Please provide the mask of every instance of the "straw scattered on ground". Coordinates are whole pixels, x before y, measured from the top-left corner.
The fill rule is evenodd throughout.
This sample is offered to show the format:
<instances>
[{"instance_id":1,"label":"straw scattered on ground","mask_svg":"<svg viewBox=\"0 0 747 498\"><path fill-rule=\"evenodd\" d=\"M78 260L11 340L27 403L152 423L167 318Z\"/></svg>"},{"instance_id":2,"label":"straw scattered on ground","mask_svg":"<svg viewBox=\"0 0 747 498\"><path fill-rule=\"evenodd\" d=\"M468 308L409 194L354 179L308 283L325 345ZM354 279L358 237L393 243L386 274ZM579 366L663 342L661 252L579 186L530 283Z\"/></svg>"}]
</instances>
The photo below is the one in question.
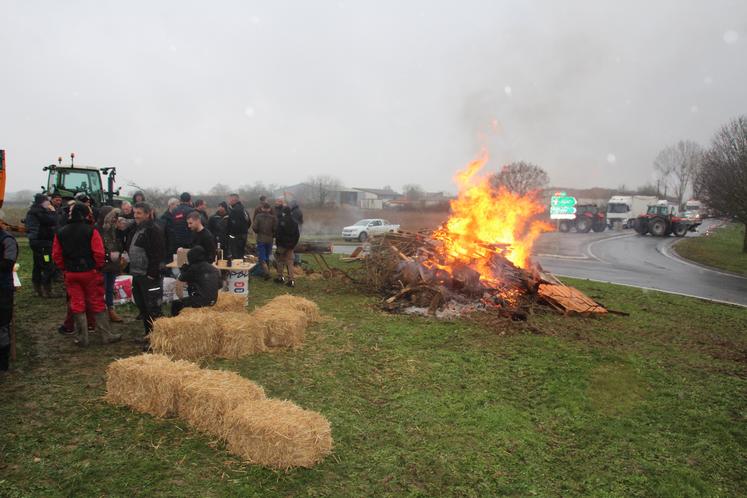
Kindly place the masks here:
<instances>
[{"instance_id":1,"label":"straw scattered on ground","mask_svg":"<svg viewBox=\"0 0 747 498\"><path fill-rule=\"evenodd\" d=\"M224 438L226 429L224 421L226 414L240 405L249 401L266 398L265 393L262 387L234 372L219 370L201 369L197 375L185 377L177 401L177 413L179 417L187 422L195 428L219 438Z\"/></svg>"},{"instance_id":2,"label":"straw scattered on ground","mask_svg":"<svg viewBox=\"0 0 747 498\"><path fill-rule=\"evenodd\" d=\"M232 410L226 417L227 434L226 439L229 451L252 463L279 469L285 469L293 467L311 467L320 461L331 452L333 443L329 421L322 415L316 412L303 409L291 402L271 399L265 399L245 403Z\"/></svg>"},{"instance_id":3,"label":"straw scattered on ground","mask_svg":"<svg viewBox=\"0 0 747 498\"><path fill-rule=\"evenodd\" d=\"M145 354L113 361L107 368L107 392L104 399L113 404L128 406L136 410L160 417L174 416L176 412L176 405L182 383L184 379L200 371L199 367L193 363L185 361L173 361L164 355L152 354Z\"/></svg>"}]
</instances>

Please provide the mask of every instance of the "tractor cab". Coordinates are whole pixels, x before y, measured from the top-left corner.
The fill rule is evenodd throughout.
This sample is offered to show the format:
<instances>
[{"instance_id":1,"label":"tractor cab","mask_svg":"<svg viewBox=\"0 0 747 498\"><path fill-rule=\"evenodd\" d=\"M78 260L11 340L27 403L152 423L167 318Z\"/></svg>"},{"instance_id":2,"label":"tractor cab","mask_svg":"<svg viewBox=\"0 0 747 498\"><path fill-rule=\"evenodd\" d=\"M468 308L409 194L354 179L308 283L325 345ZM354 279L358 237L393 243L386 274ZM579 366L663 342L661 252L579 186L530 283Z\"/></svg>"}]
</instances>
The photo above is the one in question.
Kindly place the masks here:
<instances>
[{"instance_id":1,"label":"tractor cab","mask_svg":"<svg viewBox=\"0 0 747 498\"><path fill-rule=\"evenodd\" d=\"M647 211L647 215L652 216L662 216L677 215L675 206L670 206L662 204L652 205L648 206Z\"/></svg>"},{"instance_id":2,"label":"tractor cab","mask_svg":"<svg viewBox=\"0 0 747 498\"><path fill-rule=\"evenodd\" d=\"M43 168L48 174L46 189L47 194L60 194L65 200L73 199L77 193L84 193L91 199L94 206L110 205L115 206L121 204L121 200L114 197L119 194L119 190L114 190L114 182L116 174L116 168L111 167L101 168L86 166L78 166L73 164L74 154L71 154L71 163L68 167L62 165L62 158L58 158L58 165L52 164ZM102 184L102 174L107 177L106 190Z\"/></svg>"}]
</instances>

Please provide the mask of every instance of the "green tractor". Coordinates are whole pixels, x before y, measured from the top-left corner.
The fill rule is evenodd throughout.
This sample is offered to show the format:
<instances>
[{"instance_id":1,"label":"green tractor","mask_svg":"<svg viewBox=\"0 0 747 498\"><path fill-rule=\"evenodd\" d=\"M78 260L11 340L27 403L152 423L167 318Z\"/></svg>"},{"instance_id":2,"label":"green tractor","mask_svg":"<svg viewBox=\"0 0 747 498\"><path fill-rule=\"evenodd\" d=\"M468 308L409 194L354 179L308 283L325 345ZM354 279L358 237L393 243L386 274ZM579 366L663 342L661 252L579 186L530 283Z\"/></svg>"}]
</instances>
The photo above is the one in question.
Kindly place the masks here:
<instances>
[{"instance_id":1,"label":"green tractor","mask_svg":"<svg viewBox=\"0 0 747 498\"><path fill-rule=\"evenodd\" d=\"M71 200L79 193L84 193L91 199L94 206L99 207L106 205L120 207L123 199L119 197L120 189L113 189L116 176L116 167L95 168L95 167L74 165L74 153L70 155L71 161L69 166L62 166L62 157L58 158L58 165L52 164L43 168L43 171L48 172L47 184L45 190L47 194L60 194L64 200ZM106 178L106 190L102 184L102 176Z\"/></svg>"}]
</instances>

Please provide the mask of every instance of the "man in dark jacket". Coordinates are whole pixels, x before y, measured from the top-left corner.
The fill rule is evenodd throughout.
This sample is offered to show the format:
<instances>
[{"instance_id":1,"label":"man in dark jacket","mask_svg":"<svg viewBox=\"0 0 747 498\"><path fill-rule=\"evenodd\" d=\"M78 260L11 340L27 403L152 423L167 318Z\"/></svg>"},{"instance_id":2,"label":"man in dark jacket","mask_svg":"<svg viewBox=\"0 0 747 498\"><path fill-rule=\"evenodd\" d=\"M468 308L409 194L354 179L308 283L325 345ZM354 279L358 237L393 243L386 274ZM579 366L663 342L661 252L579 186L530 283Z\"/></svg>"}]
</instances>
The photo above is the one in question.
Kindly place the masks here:
<instances>
[{"instance_id":1,"label":"man in dark jacket","mask_svg":"<svg viewBox=\"0 0 747 498\"><path fill-rule=\"evenodd\" d=\"M104 279L100 271L105 262L105 252L102 238L92 225L92 215L90 207L78 201L71 209L69 222L59 231L54 240L52 254L55 262L64 272L65 285L69 296L69 306L72 313L77 334L76 344L84 347L88 345L88 327L86 317L87 308L95 314L96 328L101 335L102 342L107 343L118 341L122 336L112 334L104 296Z\"/></svg>"},{"instance_id":2,"label":"man in dark jacket","mask_svg":"<svg viewBox=\"0 0 747 498\"><path fill-rule=\"evenodd\" d=\"M258 207L257 215L255 215L252 229L256 234L258 259L264 273L265 279L269 279L269 258L272 250L273 242L277 225L277 220L272 213L272 209L268 203L265 202Z\"/></svg>"},{"instance_id":3,"label":"man in dark jacket","mask_svg":"<svg viewBox=\"0 0 747 498\"><path fill-rule=\"evenodd\" d=\"M247 213L237 194L229 194L228 203L230 207L229 214L227 234L229 239L231 257L235 259L242 259L244 256L247 237L251 222Z\"/></svg>"},{"instance_id":4,"label":"man in dark jacket","mask_svg":"<svg viewBox=\"0 0 747 498\"><path fill-rule=\"evenodd\" d=\"M18 245L14 237L9 233L4 230L0 229L0 371L8 371L9 365L11 342L10 329L12 318L14 295L15 291L13 277L13 269L18 257Z\"/></svg>"},{"instance_id":5,"label":"man in dark jacket","mask_svg":"<svg viewBox=\"0 0 747 498\"><path fill-rule=\"evenodd\" d=\"M211 263L215 260L216 248L216 243L214 237L207 228L203 228L202 219L198 211L194 211L188 215L188 225L193 235L191 247L201 246L204 251L204 257Z\"/></svg>"},{"instance_id":6,"label":"man in dark jacket","mask_svg":"<svg viewBox=\"0 0 747 498\"><path fill-rule=\"evenodd\" d=\"M161 306L163 294L160 266L164 258L165 246L162 232L155 224L151 217L152 209L148 203L137 203L134 208L136 227L127 251L128 255L130 272L133 276L133 298L138 308L143 321L145 334L149 334L152 329L153 320L161 316Z\"/></svg>"},{"instance_id":7,"label":"man in dark jacket","mask_svg":"<svg viewBox=\"0 0 747 498\"><path fill-rule=\"evenodd\" d=\"M194 209L199 213L203 226L207 227L209 219L207 212L207 205L204 199L197 199L194 203Z\"/></svg>"},{"instance_id":8,"label":"man in dark jacket","mask_svg":"<svg viewBox=\"0 0 747 498\"><path fill-rule=\"evenodd\" d=\"M30 247L33 253L33 262L32 281L34 289L39 297L51 297L52 280L55 270L51 255L53 241L58 222L57 213L45 195L36 193L33 203L26 216L25 223Z\"/></svg>"},{"instance_id":9,"label":"man in dark jacket","mask_svg":"<svg viewBox=\"0 0 747 498\"><path fill-rule=\"evenodd\" d=\"M185 191L180 197L180 204L173 210L174 224L174 235L176 247L190 248L192 239L192 235L187 225L187 216L194 210L191 204L191 195Z\"/></svg>"},{"instance_id":10,"label":"man in dark jacket","mask_svg":"<svg viewBox=\"0 0 747 498\"><path fill-rule=\"evenodd\" d=\"M221 249L227 252L228 248L227 228L228 224L228 206L226 202L220 202L215 214L209 218L207 229L214 235L217 244L219 244Z\"/></svg>"},{"instance_id":11,"label":"man in dark jacket","mask_svg":"<svg viewBox=\"0 0 747 498\"><path fill-rule=\"evenodd\" d=\"M300 236L298 225L291 215L291 207L284 206L277 224L276 239L277 250L276 251L276 259L278 263L278 277L275 282L282 283L286 283L287 286L292 287L295 285L294 280L293 268L294 264L294 249L298 243ZM288 279L283 278L284 269L287 269L288 275Z\"/></svg>"},{"instance_id":12,"label":"man in dark jacket","mask_svg":"<svg viewBox=\"0 0 747 498\"><path fill-rule=\"evenodd\" d=\"M173 256L177 251L178 246L176 242L175 233L175 224L174 211L179 204L179 200L175 198L171 198L168 202L167 208L163 214L162 214L157 223L163 232L166 249L163 262L168 263L172 261Z\"/></svg>"},{"instance_id":13,"label":"man in dark jacket","mask_svg":"<svg viewBox=\"0 0 747 498\"><path fill-rule=\"evenodd\" d=\"M188 264L184 265L180 270L179 281L188 283L188 297L173 302L171 308L171 316L177 316L183 308L188 307L198 308L214 305L217 300L218 292L222 285L222 279L219 270L212 265L201 246L196 246L187 253Z\"/></svg>"}]
</instances>

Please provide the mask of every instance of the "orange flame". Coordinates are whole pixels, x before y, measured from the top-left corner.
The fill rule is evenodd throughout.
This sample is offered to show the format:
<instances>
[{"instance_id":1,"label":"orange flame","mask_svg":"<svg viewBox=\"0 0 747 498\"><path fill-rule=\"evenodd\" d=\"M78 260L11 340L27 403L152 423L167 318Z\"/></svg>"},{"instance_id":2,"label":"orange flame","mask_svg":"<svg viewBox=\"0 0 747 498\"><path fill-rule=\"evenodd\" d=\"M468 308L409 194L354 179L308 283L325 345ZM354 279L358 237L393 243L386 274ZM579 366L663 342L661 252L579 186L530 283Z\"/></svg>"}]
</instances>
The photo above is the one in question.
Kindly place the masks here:
<instances>
[{"instance_id":1,"label":"orange flame","mask_svg":"<svg viewBox=\"0 0 747 498\"><path fill-rule=\"evenodd\" d=\"M553 229L549 224L535 219L536 215L546 210L533 194L521 195L492 185L489 176L479 174L488 161L488 154L484 149L480 156L456 175L455 179L459 186L458 198L451 202L451 215L445 224L434 233L434 238L442 242L445 263L442 268L448 271L459 265L466 265L479 273L481 281L490 284L500 284L500 276L495 274L490 265L493 254L501 254L519 268L528 268L533 244L541 232Z\"/></svg>"}]
</instances>

